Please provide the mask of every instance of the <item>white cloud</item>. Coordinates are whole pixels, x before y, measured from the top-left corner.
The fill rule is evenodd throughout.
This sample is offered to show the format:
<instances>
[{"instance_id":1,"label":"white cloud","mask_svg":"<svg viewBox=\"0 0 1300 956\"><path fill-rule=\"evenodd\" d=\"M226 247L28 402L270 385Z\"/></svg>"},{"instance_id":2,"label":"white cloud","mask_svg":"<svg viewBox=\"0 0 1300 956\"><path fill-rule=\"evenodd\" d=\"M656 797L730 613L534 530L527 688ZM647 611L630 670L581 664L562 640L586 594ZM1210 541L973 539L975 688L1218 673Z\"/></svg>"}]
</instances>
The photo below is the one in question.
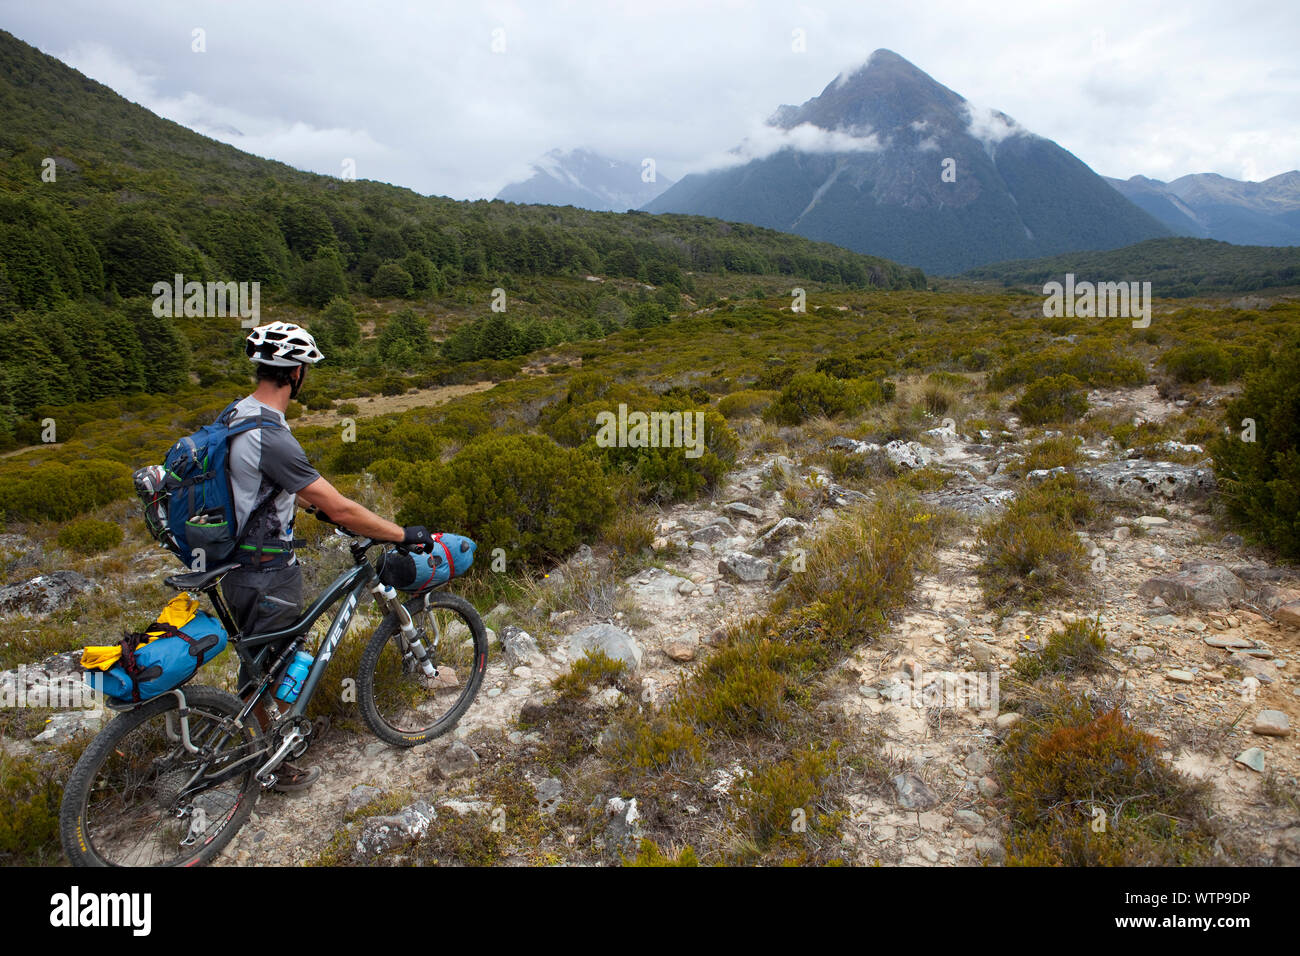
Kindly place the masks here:
<instances>
[{"instance_id":1,"label":"white cloud","mask_svg":"<svg viewBox=\"0 0 1300 956\"><path fill-rule=\"evenodd\" d=\"M837 75L846 78L877 48L892 49L951 90L1011 115L1027 131L1055 140L1099 172L1127 177L1138 172L1164 179L1210 170L1237 177L1248 161L1262 178L1300 167L1300 72L1294 64L1300 5L1241 0L1228 9L1215 0L1066 0L1046 5L1036 0L917 0L904 6L821 0L815 6L767 0L666 0L615 6L599 0L536 5L510 0L382 0L363 6L341 0L188 0L183 4L153 4L138 0L0 0L0 22L18 37L53 54L74 56L85 72L164 115L238 146L302 167L337 175L343 157L357 158L358 175L461 198L490 197L548 150L583 145L615 157L652 157L667 177L728 160L728 150L749 137L749 156L801 142L799 135L770 140L758 118L816 95ZM974 123L991 140L1010 134L985 114ZM191 29L206 28L207 54L191 53ZM509 52L492 54L491 30L505 28ZM794 29L805 31L806 52L791 49Z\"/></svg>"},{"instance_id":2,"label":"white cloud","mask_svg":"<svg viewBox=\"0 0 1300 956\"><path fill-rule=\"evenodd\" d=\"M276 159L300 169L336 176L343 174L343 160L352 160L357 178L371 178L390 156L392 150L373 139L367 131L337 127L321 128L302 121L285 122L281 117L250 112L211 101L197 93L187 91L178 96L165 96L157 90L158 77L136 69L100 43L82 42L59 55L63 61L151 111L202 134L258 156Z\"/></svg>"},{"instance_id":3,"label":"white cloud","mask_svg":"<svg viewBox=\"0 0 1300 956\"><path fill-rule=\"evenodd\" d=\"M1025 135L1027 131L1018 125L1014 120L997 110L968 102L965 104L969 131L971 135L983 142L986 147L993 146L1013 135Z\"/></svg>"}]
</instances>

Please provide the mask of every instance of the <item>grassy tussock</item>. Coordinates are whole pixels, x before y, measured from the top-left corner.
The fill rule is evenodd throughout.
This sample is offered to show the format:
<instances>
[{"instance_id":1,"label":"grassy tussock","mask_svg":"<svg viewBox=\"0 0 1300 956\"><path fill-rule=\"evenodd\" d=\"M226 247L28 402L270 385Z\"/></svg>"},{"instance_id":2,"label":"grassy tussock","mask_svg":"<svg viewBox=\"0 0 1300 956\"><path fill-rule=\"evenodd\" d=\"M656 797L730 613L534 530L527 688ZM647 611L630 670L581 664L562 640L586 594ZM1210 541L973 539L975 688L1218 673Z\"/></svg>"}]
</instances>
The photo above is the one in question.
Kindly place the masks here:
<instances>
[{"instance_id":1,"label":"grassy tussock","mask_svg":"<svg viewBox=\"0 0 1300 956\"><path fill-rule=\"evenodd\" d=\"M1068 474L1053 477L1037 485L1026 485L1001 515L981 529L978 539L983 558L977 570L987 602L994 606L1019 605L1038 606L1050 599L1068 597L1084 584L1088 567L1087 552L1073 531L1084 526L1096 516L1097 505L1073 476Z\"/></svg>"}]
</instances>

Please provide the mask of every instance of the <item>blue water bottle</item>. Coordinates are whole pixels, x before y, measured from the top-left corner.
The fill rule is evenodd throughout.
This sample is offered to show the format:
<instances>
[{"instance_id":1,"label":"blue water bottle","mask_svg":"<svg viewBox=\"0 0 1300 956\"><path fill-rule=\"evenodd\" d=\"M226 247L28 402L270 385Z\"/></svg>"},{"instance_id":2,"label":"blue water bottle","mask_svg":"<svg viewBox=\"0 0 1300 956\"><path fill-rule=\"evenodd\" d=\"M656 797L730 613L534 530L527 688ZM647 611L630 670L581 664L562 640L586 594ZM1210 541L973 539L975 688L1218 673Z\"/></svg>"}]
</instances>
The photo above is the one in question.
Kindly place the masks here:
<instances>
[{"instance_id":1,"label":"blue water bottle","mask_svg":"<svg viewBox=\"0 0 1300 956\"><path fill-rule=\"evenodd\" d=\"M314 661L313 655L305 651L299 651L295 655L286 672L276 689L275 696L286 703L292 703L298 697L307 676Z\"/></svg>"}]
</instances>

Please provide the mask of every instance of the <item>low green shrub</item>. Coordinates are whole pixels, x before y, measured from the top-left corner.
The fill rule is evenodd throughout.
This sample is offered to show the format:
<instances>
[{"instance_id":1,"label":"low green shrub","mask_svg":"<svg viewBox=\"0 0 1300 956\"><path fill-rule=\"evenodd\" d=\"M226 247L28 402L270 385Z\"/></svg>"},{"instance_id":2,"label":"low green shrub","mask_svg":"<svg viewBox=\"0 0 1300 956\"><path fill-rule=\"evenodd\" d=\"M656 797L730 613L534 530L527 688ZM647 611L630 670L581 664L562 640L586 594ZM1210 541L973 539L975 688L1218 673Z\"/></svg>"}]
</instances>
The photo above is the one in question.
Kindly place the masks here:
<instances>
[{"instance_id":1,"label":"low green shrub","mask_svg":"<svg viewBox=\"0 0 1300 956\"><path fill-rule=\"evenodd\" d=\"M1016 676L1031 683L1044 676L1098 673L1103 668L1107 646L1098 621L1079 620L1070 623L1050 635L1039 653L1022 655L1012 668Z\"/></svg>"},{"instance_id":2,"label":"low green shrub","mask_svg":"<svg viewBox=\"0 0 1300 956\"><path fill-rule=\"evenodd\" d=\"M1076 421L1089 409L1087 399L1082 390L1082 383L1072 375L1064 374L1035 381L1027 386L1020 398L1011 406L1025 424L1033 425Z\"/></svg>"},{"instance_id":3,"label":"low green shrub","mask_svg":"<svg viewBox=\"0 0 1300 956\"><path fill-rule=\"evenodd\" d=\"M763 412L780 393L774 390L745 389L719 398L717 405L719 413L729 420L760 416Z\"/></svg>"},{"instance_id":4,"label":"low green shrub","mask_svg":"<svg viewBox=\"0 0 1300 956\"><path fill-rule=\"evenodd\" d=\"M763 413L764 419L781 425L799 425L811 417L819 415L829 417L858 413L873 405L885 403L883 387L878 382L855 379L848 380L835 378L820 372L795 374L782 388L778 397Z\"/></svg>"},{"instance_id":5,"label":"low green shrub","mask_svg":"<svg viewBox=\"0 0 1300 956\"><path fill-rule=\"evenodd\" d=\"M534 566L566 555L582 542L593 538L612 513L614 501L608 481L597 462L582 450L564 448L545 436L489 434L470 442L448 462L428 461L413 463L398 474L395 489L401 503L397 520L403 524L417 524L454 530L476 539L482 555L502 547L509 561Z\"/></svg>"},{"instance_id":6,"label":"low green shrub","mask_svg":"<svg viewBox=\"0 0 1300 956\"><path fill-rule=\"evenodd\" d=\"M132 468L117 462L95 459L67 463L60 461L36 461L34 453L7 461L0 468L0 511L8 518L63 521L133 494Z\"/></svg>"},{"instance_id":7,"label":"low green shrub","mask_svg":"<svg viewBox=\"0 0 1300 956\"><path fill-rule=\"evenodd\" d=\"M117 546L123 539L123 529L117 524L87 517L73 521L60 528L56 538L59 547L81 554L97 554Z\"/></svg>"},{"instance_id":8,"label":"low green shrub","mask_svg":"<svg viewBox=\"0 0 1300 956\"><path fill-rule=\"evenodd\" d=\"M1288 558L1300 558L1300 375L1300 338L1280 345L1263 367L1248 376L1241 395L1226 404L1223 421L1225 432L1209 443L1222 500L1230 520L1245 532Z\"/></svg>"}]
</instances>

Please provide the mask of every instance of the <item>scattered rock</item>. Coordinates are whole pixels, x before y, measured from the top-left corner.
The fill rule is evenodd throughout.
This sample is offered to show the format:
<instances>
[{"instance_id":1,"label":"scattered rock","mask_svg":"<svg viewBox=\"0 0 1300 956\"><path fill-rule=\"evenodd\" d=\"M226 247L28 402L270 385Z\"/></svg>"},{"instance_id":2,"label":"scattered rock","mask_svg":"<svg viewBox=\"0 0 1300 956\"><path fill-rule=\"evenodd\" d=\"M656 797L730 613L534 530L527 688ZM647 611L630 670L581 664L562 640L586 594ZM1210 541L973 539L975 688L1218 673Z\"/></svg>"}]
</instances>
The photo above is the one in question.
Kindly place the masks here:
<instances>
[{"instance_id":1,"label":"scattered rock","mask_svg":"<svg viewBox=\"0 0 1300 956\"><path fill-rule=\"evenodd\" d=\"M1265 768L1264 757L1264 753L1261 748L1256 747L1252 747L1240 753L1234 758L1235 762L1263 774Z\"/></svg>"},{"instance_id":2,"label":"scattered rock","mask_svg":"<svg viewBox=\"0 0 1300 956\"><path fill-rule=\"evenodd\" d=\"M723 509L727 514L747 519L754 522L761 522L763 519L763 511L743 502L737 501L726 504Z\"/></svg>"},{"instance_id":3,"label":"scattered rock","mask_svg":"<svg viewBox=\"0 0 1300 956\"><path fill-rule=\"evenodd\" d=\"M345 816L352 814L381 797L384 792L378 787L365 784L360 784L352 788L347 795L344 811Z\"/></svg>"},{"instance_id":4,"label":"scattered rock","mask_svg":"<svg viewBox=\"0 0 1300 956\"><path fill-rule=\"evenodd\" d=\"M965 758L964 763L965 768L973 773L983 776L988 774L992 770L992 765L988 758L980 751L973 751Z\"/></svg>"},{"instance_id":5,"label":"scattered rock","mask_svg":"<svg viewBox=\"0 0 1300 956\"><path fill-rule=\"evenodd\" d=\"M1274 619L1284 624L1294 627L1300 627L1300 600L1284 604L1272 611Z\"/></svg>"},{"instance_id":6,"label":"scattered rock","mask_svg":"<svg viewBox=\"0 0 1300 956\"><path fill-rule=\"evenodd\" d=\"M449 779L465 775L474 771L479 763L479 758L476 752L468 745L462 741L456 741L434 758L434 765L438 773L443 777Z\"/></svg>"},{"instance_id":7,"label":"scattered rock","mask_svg":"<svg viewBox=\"0 0 1300 956\"><path fill-rule=\"evenodd\" d=\"M533 784L539 809L544 814L553 814L559 805L563 790L561 781L557 778L548 777L537 781Z\"/></svg>"},{"instance_id":8,"label":"scattered rock","mask_svg":"<svg viewBox=\"0 0 1300 956\"><path fill-rule=\"evenodd\" d=\"M1291 731L1288 716L1284 712L1277 710L1263 710L1257 716L1252 731L1259 735L1284 737L1289 735Z\"/></svg>"},{"instance_id":9,"label":"scattered rock","mask_svg":"<svg viewBox=\"0 0 1300 956\"><path fill-rule=\"evenodd\" d=\"M616 857L633 851L639 843L641 836L640 816L636 798L626 799L619 797L613 797L608 800L605 807L607 822L604 835L606 850L611 857Z\"/></svg>"},{"instance_id":10,"label":"scattered rock","mask_svg":"<svg viewBox=\"0 0 1300 956\"><path fill-rule=\"evenodd\" d=\"M1165 676L1170 681L1181 683L1193 683L1195 679L1194 675L1188 671L1179 669L1175 669L1167 672Z\"/></svg>"},{"instance_id":11,"label":"scattered rock","mask_svg":"<svg viewBox=\"0 0 1300 956\"><path fill-rule=\"evenodd\" d=\"M691 533L692 540L707 543L715 543L727 538L736 537L738 533L733 524L725 518L720 518Z\"/></svg>"},{"instance_id":12,"label":"scattered rock","mask_svg":"<svg viewBox=\"0 0 1300 956\"><path fill-rule=\"evenodd\" d=\"M1209 646L1221 649L1240 649L1254 647L1253 642L1247 639L1236 637L1225 637L1211 636L1203 639L1205 644Z\"/></svg>"},{"instance_id":13,"label":"scattered rock","mask_svg":"<svg viewBox=\"0 0 1300 956\"><path fill-rule=\"evenodd\" d=\"M1170 500L1197 498L1211 493L1216 487L1213 471L1208 465L1184 465L1175 463L1126 460L1106 462L1078 468L1079 474L1117 492L1138 496L1156 497Z\"/></svg>"},{"instance_id":14,"label":"scattered rock","mask_svg":"<svg viewBox=\"0 0 1300 956\"><path fill-rule=\"evenodd\" d=\"M614 710L626 699L626 695L617 687L607 687L594 692L588 700L588 704L595 709L606 710Z\"/></svg>"},{"instance_id":15,"label":"scattered rock","mask_svg":"<svg viewBox=\"0 0 1300 956\"><path fill-rule=\"evenodd\" d=\"M524 701L520 709L519 718L522 722L530 724L538 723L544 719L547 713L547 707L544 701L539 697L531 697Z\"/></svg>"},{"instance_id":16,"label":"scattered rock","mask_svg":"<svg viewBox=\"0 0 1300 956\"><path fill-rule=\"evenodd\" d=\"M664 647L665 654L674 661L685 662L693 660L696 655L699 641L697 632L688 631L668 641Z\"/></svg>"},{"instance_id":17,"label":"scattered rock","mask_svg":"<svg viewBox=\"0 0 1300 956\"><path fill-rule=\"evenodd\" d=\"M963 484L958 478L942 489L921 494L922 500L929 504L950 509L972 518L982 519L1000 511L1017 494L1013 488L996 486L989 483L970 481Z\"/></svg>"},{"instance_id":18,"label":"scattered rock","mask_svg":"<svg viewBox=\"0 0 1300 956\"><path fill-rule=\"evenodd\" d=\"M778 544L790 538L803 534L807 530L807 526L802 522L790 517L783 517L775 525L756 540L751 550L757 553L774 549Z\"/></svg>"},{"instance_id":19,"label":"scattered rock","mask_svg":"<svg viewBox=\"0 0 1300 956\"><path fill-rule=\"evenodd\" d=\"M545 657L541 652L534 638L515 625L507 624L501 629L500 636L508 666L512 667L523 666L540 666L545 663Z\"/></svg>"},{"instance_id":20,"label":"scattered rock","mask_svg":"<svg viewBox=\"0 0 1300 956\"><path fill-rule=\"evenodd\" d=\"M930 449L914 441L904 442L900 440L894 440L885 445L883 450L888 458L896 467L905 468L911 470L919 469L930 463L933 455Z\"/></svg>"},{"instance_id":21,"label":"scattered rock","mask_svg":"<svg viewBox=\"0 0 1300 956\"><path fill-rule=\"evenodd\" d=\"M55 714L50 717L44 729L32 739L36 743L54 745L62 744L81 734L97 732L103 721L102 713L90 710L75 710Z\"/></svg>"},{"instance_id":22,"label":"scattered rock","mask_svg":"<svg viewBox=\"0 0 1300 956\"><path fill-rule=\"evenodd\" d=\"M404 808L395 815L368 818L364 823L355 848L358 857L374 857L389 851L406 842L420 839L427 831L430 823L437 818L436 812L427 801L420 800Z\"/></svg>"},{"instance_id":23,"label":"scattered rock","mask_svg":"<svg viewBox=\"0 0 1300 956\"><path fill-rule=\"evenodd\" d=\"M978 813L974 811L966 809L956 810L953 816L954 821L960 826L970 832L974 833L979 832L984 829L985 821L983 817Z\"/></svg>"},{"instance_id":24,"label":"scattered rock","mask_svg":"<svg viewBox=\"0 0 1300 956\"><path fill-rule=\"evenodd\" d=\"M995 722L995 726L1000 730L1006 730L1011 728L1020 720L1022 715L1017 712L1012 711L1003 714L999 714Z\"/></svg>"},{"instance_id":25,"label":"scattered rock","mask_svg":"<svg viewBox=\"0 0 1300 956\"><path fill-rule=\"evenodd\" d=\"M1199 564L1186 566L1175 574L1151 578L1140 586L1139 593L1147 597L1161 597L1167 604L1184 603L1209 608L1227 608L1234 602L1244 600L1247 595L1246 587L1239 577L1221 565Z\"/></svg>"},{"instance_id":26,"label":"scattered rock","mask_svg":"<svg viewBox=\"0 0 1300 956\"><path fill-rule=\"evenodd\" d=\"M88 580L76 571L60 570L32 578L21 583L0 588L0 612L23 611L36 614L49 613L71 602L76 596L89 590L92 586Z\"/></svg>"},{"instance_id":27,"label":"scattered rock","mask_svg":"<svg viewBox=\"0 0 1300 956\"><path fill-rule=\"evenodd\" d=\"M895 789L899 805L908 810L928 810L939 803L937 795L917 775L910 773L902 773L893 777L891 781Z\"/></svg>"},{"instance_id":28,"label":"scattered rock","mask_svg":"<svg viewBox=\"0 0 1300 956\"><path fill-rule=\"evenodd\" d=\"M727 553L719 562L718 567L719 572L738 581L745 583L758 583L767 580L772 571L772 565L769 560L736 551Z\"/></svg>"},{"instance_id":29,"label":"scattered rock","mask_svg":"<svg viewBox=\"0 0 1300 956\"><path fill-rule=\"evenodd\" d=\"M571 660L576 660L597 650L602 651L606 656L623 661L629 673L634 672L640 667L643 652L636 640L627 632L610 624L593 624L569 636L568 651Z\"/></svg>"},{"instance_id":30,"label":"scattered rock","mask_svg":"<svg viewBox=\"0 0 1300 956\"><path fill-rule=\"evenodd\" d=\"M1000 840L986 838L975 840L975 851L981 856L996 864L1004 863L1006 856L1005 849Z\"/></svg>"}]
</instances>

